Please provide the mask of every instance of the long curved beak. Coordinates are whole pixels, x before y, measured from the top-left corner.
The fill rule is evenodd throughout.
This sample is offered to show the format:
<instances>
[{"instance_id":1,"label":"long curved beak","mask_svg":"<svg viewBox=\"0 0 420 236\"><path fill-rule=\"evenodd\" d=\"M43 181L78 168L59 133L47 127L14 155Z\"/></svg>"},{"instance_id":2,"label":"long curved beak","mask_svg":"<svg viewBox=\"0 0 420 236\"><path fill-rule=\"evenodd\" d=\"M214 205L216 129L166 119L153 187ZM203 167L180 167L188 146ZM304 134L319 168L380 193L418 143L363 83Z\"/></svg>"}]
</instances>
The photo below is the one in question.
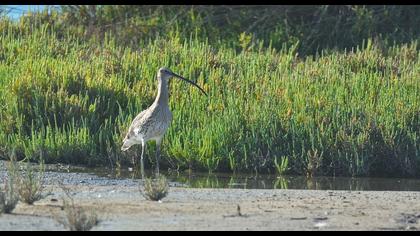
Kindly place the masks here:
<instances>
[{"instance_id":1,"label":"long curved beak","mask_svg":"<svg viewBox=\"0 0 420 236\"><path fill-rule=\"evenodd\" d=\"M195 83L183 77L172 72L171 75L178 78L191 84L198 88L203 93L207 96L207 93L200 87Z\"/></svg>"}]
</instances>

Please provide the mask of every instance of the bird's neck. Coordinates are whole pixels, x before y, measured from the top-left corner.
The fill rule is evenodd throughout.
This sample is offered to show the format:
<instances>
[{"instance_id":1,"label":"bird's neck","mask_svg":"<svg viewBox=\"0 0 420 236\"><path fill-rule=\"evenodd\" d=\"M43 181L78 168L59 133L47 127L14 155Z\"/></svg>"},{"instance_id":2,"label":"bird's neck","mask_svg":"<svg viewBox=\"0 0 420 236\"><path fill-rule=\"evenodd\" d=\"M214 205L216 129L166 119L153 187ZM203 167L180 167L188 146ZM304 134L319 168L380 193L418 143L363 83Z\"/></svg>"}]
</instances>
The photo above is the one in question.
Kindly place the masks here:
<instances>
[{"instance_id":1,"label":"bird's neck","mask_svg":"<svg viewBox=\"0 0 420 236\"><path fill-rule=\"evenodd\" d=\"M158 89L157 96L154 103L157 105L163 105L167 106L168 105L169 93L168 88L168 84L167 80L163 79L162 80L159 76L158 79Z\"/></svg>"}]
</instances>

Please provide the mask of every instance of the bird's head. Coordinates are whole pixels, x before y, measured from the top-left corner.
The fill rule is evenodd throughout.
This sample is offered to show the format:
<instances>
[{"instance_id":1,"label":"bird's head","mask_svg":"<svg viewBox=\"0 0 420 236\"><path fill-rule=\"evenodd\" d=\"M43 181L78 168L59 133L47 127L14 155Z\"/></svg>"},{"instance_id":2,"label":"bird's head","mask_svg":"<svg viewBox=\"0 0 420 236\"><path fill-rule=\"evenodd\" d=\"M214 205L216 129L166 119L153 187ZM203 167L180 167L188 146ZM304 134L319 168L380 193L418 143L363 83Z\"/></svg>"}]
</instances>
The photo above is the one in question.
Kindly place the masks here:
<instances>
[{"instance_id":1,"label":"bird's head","mask_svg":"<svg viewBox=\"0 0 420 236\"><path fill-rule=\"evenodd\" d=\"M186 82L187 82L196 87L203 93L207 96L206 92L200 87L195 83L179 75L174 73L169 69L165 67L161 67L158 71L158 78L168 81L170 78L175 77Z\"/></svg>"},{"instance_id":2,"label":"bird's head","mask_svg":"<svg viewBox=\"0 0 420 236\"><path fill-rule=\"evenodd\" d=\"M169 68L165 67L161 67L158 71L158 77L160 77L162 79L166 79L166 80L170 79L173 75L172 75L173 73Z\"/></svg>"},{"instance_id":3,"label":"bird's head","mask_svg":"<svg viewBox=\"0 0 420 236\"><path fill-rule=\"evenodd\" d=\"M123 141L123 146L122 144L121 150L124 151L128 150L130 147L136 144L136 142L135 142L133 134L129 131L125 137Z\"/></svg>"}]
</instances>

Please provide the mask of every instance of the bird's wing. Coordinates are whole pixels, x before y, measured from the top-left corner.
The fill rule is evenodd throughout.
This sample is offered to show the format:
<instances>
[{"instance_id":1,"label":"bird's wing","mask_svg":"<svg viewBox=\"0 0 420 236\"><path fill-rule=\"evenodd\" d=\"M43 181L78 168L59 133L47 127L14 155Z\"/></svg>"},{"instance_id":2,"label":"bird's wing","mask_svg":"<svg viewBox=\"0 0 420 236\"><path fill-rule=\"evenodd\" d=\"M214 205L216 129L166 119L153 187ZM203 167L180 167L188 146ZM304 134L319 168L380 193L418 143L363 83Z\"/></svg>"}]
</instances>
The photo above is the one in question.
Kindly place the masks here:
<instances>
[{"instance_id":1,"label":"bird's wing","mask_svg":"<svg viewBox=\"0 0 420 236\"><path fill-rule=\"evenodd\" d=\"M132 123L129 129L129 132L134 132L132 133L138 134L139 128L139 126L141 122L142 118L146 113L147 110L143 110L145 111L140 112L134 119L132 122Z\"/></svg>"}]
</instances>

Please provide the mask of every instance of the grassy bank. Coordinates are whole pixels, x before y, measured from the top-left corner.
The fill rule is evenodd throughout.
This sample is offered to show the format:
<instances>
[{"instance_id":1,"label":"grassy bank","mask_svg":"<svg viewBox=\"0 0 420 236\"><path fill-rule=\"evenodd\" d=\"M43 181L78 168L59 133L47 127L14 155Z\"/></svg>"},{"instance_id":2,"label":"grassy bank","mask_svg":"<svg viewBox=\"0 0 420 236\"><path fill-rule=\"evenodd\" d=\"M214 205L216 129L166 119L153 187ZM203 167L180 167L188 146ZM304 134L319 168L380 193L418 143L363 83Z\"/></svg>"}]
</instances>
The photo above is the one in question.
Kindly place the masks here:
<instances>
[{"instance_id":1,"label":"grassy bank","mask_svg":"<svg viewBox=\"0 0 420 236\"><path fill-rule=\"evenodd\" d=\"M47 162L74 163L88 165L106 165L129 162L131 155L137 155L135 149L126 154L120 152L121 141L134 116L152 103L156 94L156 72L159 67L166 66L178 73L197 82L210 96L205 97L197 90L179 81L170 82L170 106L173 113L173 122L163 142L163 165L172 168L218 171L283 171L295 174L322 175L389 176L393 175L418 176L420 172L420 62L417 42L390 47L384 47L369 40L364 43L363 50L356 49L345 52L331 52L303 59L298 58L293 47L280 51L263 47L241 52L228 47L213 47L207 43L193 38L182 40L174 34L170 40L158 38L140 45L138 50L122 47L111 37L107 37L102 44L83 41L69 34L54 31L54 26L46 24L32 29L2 20L0 35L0 158L6 158L14 149L19 158L43 159ZM154 162L154 145L150 146L146 154Z\"/></svg>"}]
</instances>

